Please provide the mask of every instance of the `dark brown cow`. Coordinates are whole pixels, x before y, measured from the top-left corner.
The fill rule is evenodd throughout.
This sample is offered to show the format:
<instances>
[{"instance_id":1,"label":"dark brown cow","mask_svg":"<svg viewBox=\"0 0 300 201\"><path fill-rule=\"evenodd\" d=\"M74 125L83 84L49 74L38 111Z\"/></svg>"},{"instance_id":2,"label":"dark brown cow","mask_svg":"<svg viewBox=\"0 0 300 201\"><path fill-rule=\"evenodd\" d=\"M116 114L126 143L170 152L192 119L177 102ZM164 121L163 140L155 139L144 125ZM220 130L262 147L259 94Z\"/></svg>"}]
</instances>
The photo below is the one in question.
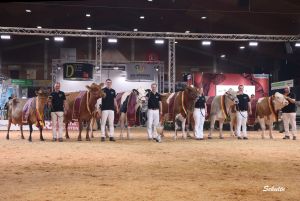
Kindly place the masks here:
<instances>
[{"instance_id":1,"label":"dark brown cow","mask_svg":"<svg viewBox=\"0 0 300 201\"><path fill-rule=\"evenodd\" d=\"M98 99L104 97L105 93L102 91L103 83L99 85L92 83L91 86L87 86L85 87L89 90L87 91L66 93L66 100L68 105L68 109L66 113L64 114L64 118L66 133L66 138L69 139L68 128L68 126L69 122L78 121L79 125L79 130L78 141L81 141L81 134L83 127L83 121L87 121L87 127L86 140L89 141L90 139L89 133L90 127L90 121L94 113L95 109L95 105Z\"/></svg>"},{"instance_id":2,"label":"dark brown cow","mask_svg":"<svg viewBox=\"0 0 300 201\"><path fill-rule=\"evenodd\" d=\"M181 91L174 93L170 93L162 94L163 114L162 122L169 121L173 121L175 126L175 132L174 139L177 139L177 131L179 127L177 123L177 119L178 120L182 122L182 136L185 140L187 136L187 135L185 131L186 120L188 119L187 125L189 125L189 115L192 114L193 108L194 110L194 105L196 100L200 94L200 91L196 88L191 86L187 86L183 91ZM188 128L187 126L187 130L188 132Z\"/></svg>"},{"instance_id":3,"label":"dark brown cow","mask_svg":"<svg viewBox=\"0 0 300 201\"><path fill-rule=\"evenodd\" d=\"M33 130L32 125L35 124L39 128L40 134L40 140L44 142L44 139L42 133L43 128L44 124L44 107L48 99L49 91L50 90L43 90L41 89L35 93L38 96L28 99L19 99L15 98L9 101L8 116L8 129L6 139L9 139L9 133L12 122L13 124L17 124L20 126L21 134L22 139L24 139L23 130L23 125L29 125L30 131L29 141L32 141L32 132Z\"/></svg>"}]
</instances>

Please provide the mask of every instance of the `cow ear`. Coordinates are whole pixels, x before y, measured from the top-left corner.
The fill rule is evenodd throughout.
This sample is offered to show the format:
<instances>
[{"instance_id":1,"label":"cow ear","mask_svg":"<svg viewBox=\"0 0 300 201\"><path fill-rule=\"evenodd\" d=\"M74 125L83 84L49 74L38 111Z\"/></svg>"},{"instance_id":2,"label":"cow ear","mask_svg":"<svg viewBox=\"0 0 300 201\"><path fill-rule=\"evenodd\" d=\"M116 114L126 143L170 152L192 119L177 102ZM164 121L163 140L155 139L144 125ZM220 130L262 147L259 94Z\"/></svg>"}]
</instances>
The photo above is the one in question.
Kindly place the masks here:
<instances>
[{"instance_id":1,"label":"cow ear","mask_svg":"<svg viewBox=\"0 0 300 201\"><path fill-rule=\"evenodd\" d=\"M86 84L86 88L89 90L91 90L91 87L87 85Z\"/></svg>"},{"instance_id":2,"label":"cow ear","mask_svg":"<svg viewBox=\"0 0 300 201\"><path fill-rule=\"evenodd\" d=\"M104 83L100 83L99 86L101 89L104 85Z\"/></svg>"},{"instance_id":3,"label":"cow ear","mask_svg":"<svg viewBox=\"0 0 300 201\"><path fill-rule=\"evenodd\" d=\"M134 89L133 88L132 92L136 93L138 96L139 94L138 90Z\"/></svg>"}]
</instances>

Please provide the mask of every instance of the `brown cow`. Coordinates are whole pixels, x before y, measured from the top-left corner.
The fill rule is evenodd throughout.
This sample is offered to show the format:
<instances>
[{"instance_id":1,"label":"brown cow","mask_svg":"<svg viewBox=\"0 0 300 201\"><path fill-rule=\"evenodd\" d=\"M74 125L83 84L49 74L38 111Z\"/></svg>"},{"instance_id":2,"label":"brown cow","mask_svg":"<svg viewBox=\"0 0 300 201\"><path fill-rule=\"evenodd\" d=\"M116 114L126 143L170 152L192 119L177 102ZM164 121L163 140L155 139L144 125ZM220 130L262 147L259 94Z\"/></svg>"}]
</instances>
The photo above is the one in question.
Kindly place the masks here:
<instances>
[{"instance_id":1,"label":"brown cow","mask_svg":"<svg viewBox=\"0 0 300 201\"><path fill-rule=\"evenodd\" d=\"M167 120L172 120L175 126L175 133L174 138L176 141L177 137L177 131L179 127L177 123L177 119L178 120L182 122L182 136L185 140L187 136L187 135L185 131L186 123L187 118L188 120L187 125L189 125L189 119L188 117L190 113L191 115L194 108L194 105L196 100L200 94L200 91L196 88L191 86L187 86L183 91L181 91L174 93L170 93L162 94L163 114L162 122L165 122ZM188 127L187 128L187 132L189 132Z\"/></svg>"},{"instance_id":2,"label":"brown cow","mask_svg":"<svg viewBox=\"0 0 300 201\"><path fill-rule=\"evenodd\" d=\"M289 104L290 103L286 100L284 95L279 93L280 92L276 92L275 94L269 97L264 97L259 99L256 106L256 116L260 124L262 131L262 139L264 139L264 135L266 127L265 126L267 123L269 126L269 131L270 139L273 139L272 130L273 126L273 122L278 120L277 114L279 110Z\"/></svg>"},{"instance_id":3,"label":"brown cow","mask_svg":"<svg viewBox=\"0 0 300 201\"><path fill-rule=\"evenodd\" d=\"M44 139L42 133L43 128L44 124L44 107L48 99L49 91L50 90L43 90L41 89L35 93L38 96L28 99L19 99L15 98L9 101L8 116L8 129L6 139L9 139L9 133L11 125L11 123L20 125L21 135L22 139L24 139L23 130L23 125L29 125L30 131L29 141L31 142L32 140L32 132L33 130L32 125L35 124L39 128L40 134L40 140L44 142Z\"/></svg>"},{"instance_id":4,"label":"brown cow","mask_svg":"<svg viewBox=\"0 0 300 201\"><path fill-rule=\"evenodd\" d=\"M85 87L89 90L88 91L80 92L76 92L66 93L66 100L68 105L68 109L66 113L64 114L64 118L66 133L66 138L69 139L68 128L68 126L69 122L77 120L79 124L79 130L78 141L81 141L81 134L83 127L83 121L87 121L87 126L86 141L90 141L89 131L90 129L90 121L94 113L95 109L95 105L98 99L104 97L105 93L102 91L103 83L99 85L92 83L91 86L87 86Z\"/></svg>"}]
</instances>

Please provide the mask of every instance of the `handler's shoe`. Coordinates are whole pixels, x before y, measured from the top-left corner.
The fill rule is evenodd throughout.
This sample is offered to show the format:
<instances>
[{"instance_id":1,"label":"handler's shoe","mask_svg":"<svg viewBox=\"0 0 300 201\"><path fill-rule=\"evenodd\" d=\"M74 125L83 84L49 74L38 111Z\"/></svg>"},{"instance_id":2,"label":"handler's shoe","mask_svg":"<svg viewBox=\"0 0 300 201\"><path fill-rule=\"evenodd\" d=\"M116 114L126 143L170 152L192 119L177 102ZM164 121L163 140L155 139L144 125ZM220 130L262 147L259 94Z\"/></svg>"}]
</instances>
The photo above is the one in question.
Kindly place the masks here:
<instances>
[{"instance_id":1,"label":"handler's shoe","mask_svg":"<svg viewBox=\"0 0 300 201\"><path fill-rule=\"evenodd\" d=\"M58 139L59 142L63 142L63 139L61 138Z\"/></svg>"},{"instance_id":2,"label":"handler's shoe","mask_svg":"<svg viewBox=\"0 0 300 201\"><path fill-rule=\"evenodd\" d=\"M248 140L248 137L243 137L244 140Z\"/></svg>"},{"instance_id":3,"label":"handler's shoe","mask_svg":"<svg viewBox=\"0 0 300 201\"><path fill-rule=\"evenodd\" d=\"M290 139L290 136L285 136L281 139Z\"/></svg>"},{"instance_id":4,"label":"handler's shoe","mask_svg":"<svg viewBox=\"0 0 300 201\"><path fill-rule=\"evenodd\" d=\"M109 140L110 141L115 141L113 142L117 141L113 138L115 137L110 137Z\"/></svg>"},{"instance_id":5,"label":"handler's shoe","mask_svg":"<svg viewBox=\"0 0 300 201\"><path fill-rule=\"evenodd\" d=\"M202 138L196 138L196 140L205 140Z\"/></svg>"},{"instance_id":6,"label":"handler's shoe","mask_svg":"<svg viewBox=\"0 0 300 201\"><path fill-rule=\"evenodd\" d=\"M101 142L104 142L105 141L105 137L101 137Z\"/></svg>"},{"instance_id":7,"label":"handler's shoe","mask_svg":"<svg viewBox=\"0 0 300 201\"><path fill-rule=\"evenodd\" d=\"M296 136L293 136L293 140L296 140Z\"/></svg>"},{"instance_id":8,"label":"handler's shoe","mask_svg":"<svg viewBox=\"0 0 300 201\"><path fill-rule=\"evenodd\" d=\"M55 138L53 138L52 141L54 142L58 139Z\"/></svg>"},{"instance_id":9,"label":"handler's shoe","mask_svg":"<svg viewBox=\"0 0 300 201\"><path fill-rule=\"evenodd\" d=\"M242 137L239 137L236 139L241 140L242 140Z\"/></svg>"}]
</instances>

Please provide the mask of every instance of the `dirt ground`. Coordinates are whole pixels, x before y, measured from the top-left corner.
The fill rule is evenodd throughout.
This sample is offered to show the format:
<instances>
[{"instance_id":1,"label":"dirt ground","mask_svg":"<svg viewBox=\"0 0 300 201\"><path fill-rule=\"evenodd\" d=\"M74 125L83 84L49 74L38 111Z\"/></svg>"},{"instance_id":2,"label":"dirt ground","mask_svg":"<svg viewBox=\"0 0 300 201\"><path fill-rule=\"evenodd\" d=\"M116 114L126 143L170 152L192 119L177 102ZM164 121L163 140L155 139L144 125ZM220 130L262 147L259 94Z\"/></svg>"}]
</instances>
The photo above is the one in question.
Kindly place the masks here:
<instances>
[{"instance_id":1,"label":"dirt ground","mask_svg":"<svg viewBox=\"0 0 300 201\"><path fill-rule=\"evenodd\" d=\"M249 132L249 141L233 139L227 132L224 140L217 139L217 134L215 139L200 141L190 139L186 140L180 139L174 142L171 132L167 132L162 144L146 140L146 128L134 128L132 135L135 139L113 142L100 142L98 130L95 137L91 142L76 142L77 132L71 132L71 139L63 142L51 142L51 135L49 131L43 134L47 142L40 142L38 132L34 131L32 144L25 140L21 140L19 132L13 132L9 141L5 139L6 132L0 131L0 200L34 200L38 201L55 200L77 200L126 201L143 200L148 201L159 200L163 201L186 200L204 201L223 200L248 200L293 201L300 200L300 140L282 140L282 134L275 132L275 140L266 139L261 140L258 132ZM281 192L263 192L264 186L286 188ZM24 137L28 137L27 130ZM120 131L116 129L116 135Z\"/></svg>"}]
</instances>

